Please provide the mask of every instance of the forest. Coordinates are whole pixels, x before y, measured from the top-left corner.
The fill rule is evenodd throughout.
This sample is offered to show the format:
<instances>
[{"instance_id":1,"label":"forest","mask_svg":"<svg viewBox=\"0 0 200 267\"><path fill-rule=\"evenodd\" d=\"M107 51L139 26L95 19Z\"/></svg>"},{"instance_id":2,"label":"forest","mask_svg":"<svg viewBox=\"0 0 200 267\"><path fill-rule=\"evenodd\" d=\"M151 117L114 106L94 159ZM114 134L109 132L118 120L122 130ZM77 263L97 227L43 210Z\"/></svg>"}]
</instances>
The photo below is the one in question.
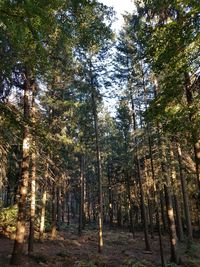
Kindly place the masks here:
<instances>
[{"instance_id":1,"label":"forest","mask_svg":"<svg viewBox=\"0 0 200 267\"><path fill-rule=\"evenodd\" d=\"M85 267L174 267L178 266L193 267L200 267L200 4L199 0L134 0L135 11L124 14L124 26L117 32L111 27L116 18L114 9L95 0L0 0L0 267L14 266Z\"/></svg>"}]
</instances>

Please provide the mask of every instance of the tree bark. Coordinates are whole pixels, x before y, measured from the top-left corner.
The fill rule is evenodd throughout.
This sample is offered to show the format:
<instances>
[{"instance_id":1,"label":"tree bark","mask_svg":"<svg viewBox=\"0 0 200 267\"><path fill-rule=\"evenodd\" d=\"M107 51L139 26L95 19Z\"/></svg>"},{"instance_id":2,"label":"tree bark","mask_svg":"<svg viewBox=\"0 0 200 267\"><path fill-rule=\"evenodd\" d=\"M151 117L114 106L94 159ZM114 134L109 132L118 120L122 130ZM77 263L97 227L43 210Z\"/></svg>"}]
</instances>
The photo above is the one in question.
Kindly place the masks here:
<instances>
[{"instance_id":1,"label":"tree bark","mask_svg":"<svg viewBox=\"0 0 200 267\"><path fill-rule=\"evenodd\" d=\"M177 142L176 141L178 155L179 169L181 184L182 193L183 197L184 210L186 222L187 228L187 232L188 242L191 243L193 239L193 234L192 229L191 218L189 204L188 192L187 188L187 184L183 173L182 160L182 153L180 144Z\"/></svg>"},{"instance_id":2,"label":"tree bark","mask_svg":"<svg viewBox=\"0 0 200 267\"><path fill-rule=\"evenodd\" d=\"M34 231L35 213L35 209L36 191L36 154L34 150L32 153L32 161L31 178L31 199L30 216L30 229L29 236L28 251L29 253L33 252L34 238ZM33 149L35 149L34 147Z\"/></svg>"},{"instance_id":3,"label":"tree bark","mask_svg":"<svg viewBox=\"0 0 200 267\"><path fill-rule=\"evenodd\" d=\"M99 136L98 119L97 110L96 95L96 91L94 87L94 80L92 70L92 62L90 68L91 89L91 93L93 112L94 119L95 137L96 152L97 166L98 188L98 228L99 226L98 233L98 249L99 253L101 253L103 249L103 206L102 187L101 167L101 160L99 144Z\"/></svg>"},{"instance_id":4,"label":"tree bark","mask_svg":"<svg viewBox=\"0 0 200 267\"><path fill-rule=\"evenodd\" d=\"M20 193L18 204L18 211L16 231L16 235L14 243L14 246L11 259L11 264L15 265L19 265L20 264L23 251L23 247L25 234L26 230L25 231L26 211L26 200L28 188L29 172L29 160L30 146L29 131L29 127L27 121L28 121L30 116L29 107L29 95L30 87L29 80L27 72L26 72L24 76L24 122L23 135L22 154L21 175L21 179L19 187L19 195Z\"/></svg>"},{"instance_id":5,"label":"tree bark","mask_svg":"<svg viewBox=\"0 0 200 267\"><path fill-rule=\"evenodd\" d=\"M169 229L170 240L171 252L171 261L177 263L179 263L179 259L177 247L177 240L176 227L175 223L173 206L171 190L171 184L169 176L167 172L167 165L166 152L166 148L164 142L164 140L160 140L161 150L161 164L163 176L165 182L164 186L166 205L167 214Z\"/></svg>"},{"instance_id":6,"label":"tree bark","mask_svg":"<svg viewBox=\"0 0 200 267\"><path fill-rule=\"evenodd\" d=\"M33 135L32 136L32 150L31 161L32 165L31 170L31 194L30 213L30 229L29 234L28 251L29 253L33 252L34 240L34 228L35 216L35 212L36 206L35 208L36 196L36 144ZM32 95L31 114L31 118L33 126L33 130L35 130L36 119L35 118L35 102L36 90L36 86L34 83L32 86Z\"/></svg>"},{"instance_id":7,"label":"tree bark","mask_svg":"<svg viewBox=\"0 0 200 267\"><path fill-rule=\"evenodd\" d=\"M140 166L140 162L138 152L138 148L137 139L135 136L135 155L137 171L139 187L140 188L140 192L141 210L142 216L143 226L145 241L145 248L148 252L149 251L151 250L150 245L148 234L148 229L147 218L145 209L144 194L142 183L142 180ZM135 111L133 97L131 93L131 100L132 112L133 126L133 130L136 131L136 124Z\"/></svg>"},{"instance_id":8,"label":"tree bark","mask_svg":"<svg viewBox=\"0 0 200 267\"><path fill-rule=\"evenodd\" d=\"M57 197L56 190L56 185L54 182L53 186L52 195L52 217L51 232L51 239L53 240L55 239L57 234L56 219L56 197L57 199L56 195Z\"/></svg>"},{"instance_id":9,"label":"tree bark","mask_svg":"<svg viewBox=\"0 0 200 267\"><path fill-rule=\"evenodd\" d=\"M80 160L80 195L79 212L79 226L78 230L80 237L82 234L83 226L83 222L84 206L84 161L83 156L81 153Z\"/></svg>"}]
</instances>

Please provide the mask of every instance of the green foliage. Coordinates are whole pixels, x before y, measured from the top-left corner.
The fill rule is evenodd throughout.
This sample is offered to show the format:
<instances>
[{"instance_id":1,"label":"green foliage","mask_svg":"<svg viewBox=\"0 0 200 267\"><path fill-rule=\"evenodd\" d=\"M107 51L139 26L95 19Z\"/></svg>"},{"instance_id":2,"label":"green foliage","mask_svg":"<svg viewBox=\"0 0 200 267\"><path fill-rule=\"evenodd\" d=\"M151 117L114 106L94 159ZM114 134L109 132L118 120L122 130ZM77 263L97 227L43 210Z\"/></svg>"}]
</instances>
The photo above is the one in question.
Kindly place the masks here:
<instances>
[{"instance_id":1,"label":"green foliage","mask_svg":"<svg viewBox=\"0 0 200 267\"><path fill-rule=\"evenodd\" d=\"M0 211L0 230L1 228L3 232L8 232L12 233L14 232L16 228L14 227L16 226L17 214L18 210L17 205L16 205L5 208L1 208Z\"/></svg>"}]
</instances>

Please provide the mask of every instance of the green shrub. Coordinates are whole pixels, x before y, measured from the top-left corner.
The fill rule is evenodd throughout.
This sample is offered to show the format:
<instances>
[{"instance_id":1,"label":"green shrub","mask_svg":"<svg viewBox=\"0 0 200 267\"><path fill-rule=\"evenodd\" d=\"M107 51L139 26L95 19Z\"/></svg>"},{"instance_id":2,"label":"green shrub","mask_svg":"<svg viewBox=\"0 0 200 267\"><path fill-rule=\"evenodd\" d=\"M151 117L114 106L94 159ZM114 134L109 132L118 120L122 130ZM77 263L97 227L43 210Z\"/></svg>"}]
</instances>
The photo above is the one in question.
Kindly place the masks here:
<instances>
[{"instance_id":1,"label":"green shrub","mask_svg":"<svg viewBox=\"0 0 200 267\"><path fill-rule=\"evenodd\" d=\"M5 208L1 208L0 211L0 232L2 232L4 234L13 234L11 233L15 232L16 228L17 215L18 211L17 205L16 205Z\"/></svg>"}]
</instances>

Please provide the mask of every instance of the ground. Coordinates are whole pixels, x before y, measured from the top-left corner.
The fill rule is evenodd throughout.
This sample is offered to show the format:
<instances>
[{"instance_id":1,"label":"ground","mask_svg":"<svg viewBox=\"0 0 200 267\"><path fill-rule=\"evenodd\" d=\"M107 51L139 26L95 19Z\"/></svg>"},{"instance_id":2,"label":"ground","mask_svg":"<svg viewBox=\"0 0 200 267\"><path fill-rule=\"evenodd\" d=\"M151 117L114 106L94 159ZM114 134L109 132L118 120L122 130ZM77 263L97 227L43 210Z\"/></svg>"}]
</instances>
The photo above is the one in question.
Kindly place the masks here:
<instances>
[{"instance_id":1,"label":"ground","mask_svg":"<svg viewBox=\"0 0 200 267\"><path fill-rule=\"evenodd\" d=\"M98 237L97 230L93 229L86 229L80 238L77 234L77 230L74 225L60 232L56 240L50 240L47 234L43 242L35 240L34 253L30 256L24 255L21 266L27 267L25 266L35 267L39 266L58 267L129 267L154 267L161 266L160 262L159 243L158 236L151 240L151 252L146 252L144 249L144 240L142 232L136 233L134 240L130 233L126 230L121 230L117 229L113 230L106 228L104 232L104 249L101 255L98 253L97 238ZM180 244L181 266L190 267L200 267L200 249L198 244L199 240L195 240L195 244L188 252L185 243ZM13 240L0 235L0 267L5 267L9 266L9 262L13 246ZM165 258L167 263L169 260L169 252L168 237L167 235L163 237ZM168 263L167 266L174 267L175 265ZM27 251L27 245L25 245L25 251Z\"/></svg>"}]
</instances>

